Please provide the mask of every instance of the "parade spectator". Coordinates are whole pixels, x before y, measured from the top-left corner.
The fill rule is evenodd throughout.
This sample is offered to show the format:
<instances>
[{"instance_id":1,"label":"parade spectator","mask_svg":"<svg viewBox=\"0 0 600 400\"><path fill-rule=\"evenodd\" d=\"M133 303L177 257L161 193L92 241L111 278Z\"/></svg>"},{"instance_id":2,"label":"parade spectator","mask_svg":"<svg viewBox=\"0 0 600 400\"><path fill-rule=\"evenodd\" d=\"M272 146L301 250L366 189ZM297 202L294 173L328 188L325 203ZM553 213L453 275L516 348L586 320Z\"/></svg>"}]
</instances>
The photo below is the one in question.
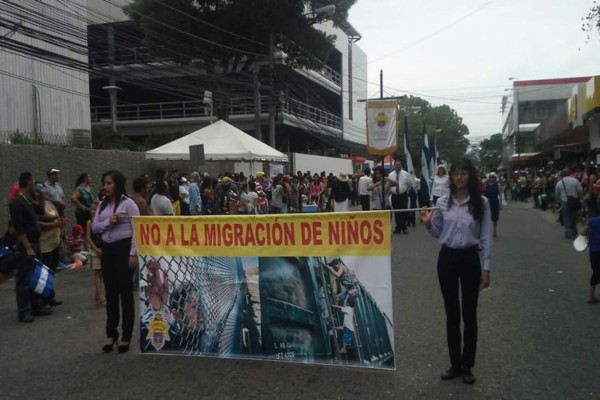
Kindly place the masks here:
<instances>
[{"instance_id":1,"label":"parade spectator","mask_svg":"<svg viewBox=\"0 0 600 400\"><path fill-rule=\"evenodd\" d=\"M215 188L217 184L217 180L205 174L204 178L200 187L201 199L202 215L208 215L213 214L213 210L215 203Z\"/></svg>"},{"instance_id":2,"label":"parade spectator","mask_svg":"<svg viewBox=\"0 0 600 400\"><path fill-rule=\"evenodd\" d=\"M445 305L446 315L447 338L451 367L441 375L441 380L448 380L462 375L464 384L473 384L475 380L471 369L474 367L477 341L477 304L480 290L489 286L490 282L491 257L493 248L491 215L488 200L480 194L477 181L477 171L470 160L464 159L452 164L450 171L450 193L438 199L437 210L421 210L421 219L427 229L433 237L437 238L442 247L439 255L437 267L439 281ZM464 336L461 336L461 310L464 327Z\"/></svg>"},{"instance_id":3,"label":"parade spectator","mask_svg":"<svg viewBox=\"0 0 600 400\"><path fill-rule=\"evenodd\" d=\"M189 184L187 178L181 177L179 180L179 199L181 207L181 215L190 215L190 201Z\"/></svg>"},{"instance_id":4,"label":"parade spectator","mask_svg":"<svg viewBox=\"0 0 600 400\"><path fill-rule=\"evenodd\" d=\"M493 236L496 237L497 235L497 225L499 218L499 213L502 206L501 201L501 193L499 184L497 174L493 172L487 175L489 176L485 184L485 196L487 197L489 204L491 213L491 217L493 224Z\"/></svg>"},{"instance_id":5,"label":"parade spectator","mask_svg":"<svg viewBox=\"0 0 600 400\"><path fill-rule=\"evenodd\" d=\"M189 194L190 198L190 202L189 206L190 210L190 215L201 215L201 200L199 183L200 179L200 176L198 172L192 172L190 176Z\"/></svg>"},{"instance_id":6,"label":"parade spectator","mask_svg":"<svg viewBox=\"0 0 600 400\"><path fill-rule=\"evenodd\" d=\"M85 231L87 226L87 222L91 217L90 208L92 203L96 200L96 196L93 192L91 186L91 176L87 173L82 173L77 179L75 183L75 189L71 196L71 201L75 208L75 219L76 223L83 227Z\"/></svg>"},{"instance_id":7,"label":"parade spectator","mask_svg":"<svg viewBox=\"0 0 600 400\"><path fill-rule=\"evenodd\" d=\"M333 212L348 212L349 208L350 188L348 175L343 173L339 173L332 179L331 190L331 197L333 201Z\"/></svg>"},{"instance_id":8,"label":"parade spectator","mask_svg":"<svg viewBox=\"0 0 600 400\"><path fill-rule=\"evenodd\" d=\"M41 257L40 246L41 230L38 217L32 201L35 188L33 175L27 171L20 174L19 181L20 192L10 204L10 217L13 224L17 243L15 248L16 254L14 261L16 265L16 291L19 322L33 322L32 316L43 316L50 315L52 311L44 307L42 299L28 287L28 280L33 270L35 259Z\"/></svg>"},{"instance_id":9,"label":"parade spectator","mask_svg":"<svg viewBox=\"0 0 600 400\"><path fill-rule=\"evenodd\" d=\"M317 174L315 174L312 181L310 185L310 199L311 203L317 204L319 208L323 211L321 207L321 203L322 203L321 199L325 192L325 187L320 178Z\"/></svg>"},{"instance_id":10,"label":"parade spectator","mask_svg":"<svg viewBox=\"0 0 600 400\"><path fill-rule=\"evenodd\" d=\"M271 195L270 214L281 214L284 205L283 201L284 191L283 187L281 184L281 178L278 176L273 179L271 190Z\"/></svg>"},{"instance_id":11,"label":"parade spectator","mask_svg":"<svg viewBox=\"0 0 600 400\"><path fill-rule=\"evenodd\" d=\"M41 262L54 272L58 270L60 259L61 234L66 222L65 218L60 217L58 211L52 202L45 199L45 193L46 189L44 184L38 183L35 187L35 192L34 196L38 207L41 212L38 216L41 230L40 239L40 244ZM50 306L57 306L62 304L62 301L56 300L55 290L51 292L50 298L46 299L46 304Z\"/></svg>"},{"instance_id":12,"label":"parade spectator","mask_svg":"<svg viewBox=\"0 0 600 400\"><path fill-rule=\"evenodd\" d=\"M133 217L139 215L139 211L135 203L126 196L126 179L120 171L108 171L102 177L104 191L106 195L100 204L92 225L92 233L101 235L102 245L101 263L107 301L106 344L101 348L105 352L111 352L118 340L119 308L121 308L122 322L122 338L118 345L118 351L123 353L128 351L134 326L135 312L133 293L133 269L137 267L137 252L133 235Z\"/></svg>"},{"instance_id":13,"label":"parade spectator","mask_svg":"<svg viewBox=\"0 0 600 400\"><path fill-rule=\"evenodd\" d=\"M14 183L9 192L8 198L8 202L6 203L10 204L15 198L19 193L20 191L19 183L17 182L15 183Z\"/></svg>"},{"instance_id":14,"label":"parade spectator","mask_svg":"<svg viewBox=\"0 0 600 400\"><path fill-rule=\"evenodd\" d=\"M586 203L588 211L588 217L592 218L599 215L598 198L598 192L600 188L599 186L597 189L595 185L598 180L598 175L596 166L592 164L588 167L587 171L586 176L582 184L582 188L584 188L585 192Z\"/></svg>"},{"instance_id":15,"label":"parade spectator","mask_svg":"<svg viewBox=\"0 0 600 400\"><path fill-rule=\"evenodd\" d=\"M238 211L237 209L238 214L243 214L245 215L250 214L252 207L252 202L248 194L248 182L242 182L240 186L238 206Z\"/></svg>"},{"instance_id":16,"label":"parade spectator","mask_svg":"<svg viewBox=\"0 0 600 400\"><path fill-rule=\"evenodd\" d=\"M44 183L46 187L46 198L53 202L59 213L61 217L64 217L65 206L64 195L64 191L59 181L59 176L60 170L52 168L47 171L47 181Z\"/></svg>"},{"instance_id":17,"label":"parade spectator","mask_svg":"<svg viewBox=\"0 0 600 400\"><path fill-rule=\"evenodd\" d=\"M258 199L257 202L257 206L255 210L255 214L268 214L269 212L269 202L265 192L260 185L257 188Z\"/></svg>"},{"instance_id":18,"label":"parade spectator","mask_svg":"<svg viewBox=\"0 0 600 400\"><path fill-rule=\"evenodd\" d=\"M177 167L170 170L169 176L167 181L168 187L168 191L165 195L171 200L173 212L173 215L181 215L181 206L179 194L179 177Z\"/></svg>"},{"instance_id":19,"label":"parade spectator","mask_svg":"<svg viewBox=\"0 0 600 400\"><path fill-rule=\"evenodd\" d=\"M250 214L256 214L256 209L258 206L258 194L256 190L256 186L255 181L251 180L249 181L248 182L248 197L250 205L249 215Z\"/></svg>"},{"instance_id":20,"label":"parade spectator","mask_svg":"<svg viewBox=\"0 0 600 400\"><path fill-rule=\"evenodd\" d=\"M101 248L102 244L99 235L92 233L92 221L96 214L98 206L98 202L94 201L91 206L90 209L92 219L87 221L86 237L87 247L90 253L90 266L94 273L95 300L97 305L106 305L106 296L101 267L101 258L102 252ZM146 178L137 178L143 180L147 182Z\"/></svg>"},{"instance_id":21,"label":"parade spectator","mask_svg":"<svg viewBox=\"0 0 600 400\"><path fill-rule=\"evenodd\" d=\"M67 240L72 261L74 262L78 261L84 264L87 260L87 253L83 251L84 237L84 230L82 226L78 224L74 224L72 227L72 231Z\"/></svg>"},{"instance_id":22,"label":"parade spectator","mask_svg":"<svg viewBox=\"0 0 600 400\"><path fill-rule=\"evenodd\" d=\"M148 189L150 185L148 180L144 177L137 177L133 182L133 187L134 193L130 197L134 202L138 208L140 216L152 215L152 211L148 204L146 199L147 197Z\"/></svg>"},{"instance_id":23,"label":"parade spectator","mask_svg":"<svg viewBox=\"0 0 600 400\"><path fill-rule=\"evenodd\" d=\"M560 206L560 213L565 231L565 237L568 239L574 239L577 233L576 230L576 220L578 212L581 207L577 207L577 203L581 201L582 195L582 187L578 180L570 175L569 169L563 169L560 174L561 178L559 183L558 181L555 188L555 197ZM570 203L569 201L569 197L573 199Z\"/></svg>"},{"instance_id":24,"label":"parade spectator","mask_svg":"<svg viewBox=\"0 0 600 400\"><path fill-rule=\"evenodd\" d=\"M283 175L281 182L281 184L283 188L283 202L282 213L286 214L289 213L291 206L292 189L291 184L291 179L289 175Z\"/></svg>"},{"instance_id":25,"label":"parade spectator","mask_svg":"<svg viewBox=\"0 0 600 400\"><path fill-rule=\"evenodd\" d=\"M445 166L439 165L431 187L432 200L434 207L436 204L438 199L442 196L449 194L449 178ZM427 180L427 178L424 179Z\"/></svg>"},{"instance_id":26,"label":"parade spectator","mask_svg":"<svg viewBox=\"0 0 600 400\"><path fill-rule=\"evenodd\" d=\"M394 165L394 169L388 176L388 182L390 186L391 197L391 205L395 215L395 220L396 224L394 233L398 234L401 233L408 234L407 225L408 216L406 212L400 210L406 210L408 207L408 191L413 185L411 176L402 168L402 164L400 160L395 160Z\"/></svg>"},{"instance_id":27,"label":"parade spectator","mask_svg":"<svg viewBox=\"0 0 600 400\"><path fill-rule=\"evenodd\" d=\"M153 215L160 216L167 216L174 215L173 203L169 197L169 188L165 181L156 181L156 193L151 197L150 207L152 211Z\"/></svg>"}]
</instances>

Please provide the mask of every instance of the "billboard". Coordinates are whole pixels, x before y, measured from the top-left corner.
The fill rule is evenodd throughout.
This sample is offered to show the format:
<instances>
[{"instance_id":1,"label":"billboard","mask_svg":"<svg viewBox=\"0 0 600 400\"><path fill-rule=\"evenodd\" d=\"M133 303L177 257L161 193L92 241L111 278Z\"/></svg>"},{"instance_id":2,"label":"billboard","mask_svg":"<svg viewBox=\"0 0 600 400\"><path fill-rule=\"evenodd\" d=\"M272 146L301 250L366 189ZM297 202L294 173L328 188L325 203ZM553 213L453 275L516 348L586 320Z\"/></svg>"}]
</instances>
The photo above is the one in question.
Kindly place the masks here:
<instances>
[{"instance_id":1,"label":"billboard","mask_svg":"<svg viewBox=\"0 0 600 400\"><path fill-rule=\"evenodd\" d=\"M140 268L140 345L143 353L256 359L390 369L395 369L393 335L389 213L373 212L357 214L346 213L247 216L189 217L136 217L134 221Z\"/></svg>"}]
</instances>

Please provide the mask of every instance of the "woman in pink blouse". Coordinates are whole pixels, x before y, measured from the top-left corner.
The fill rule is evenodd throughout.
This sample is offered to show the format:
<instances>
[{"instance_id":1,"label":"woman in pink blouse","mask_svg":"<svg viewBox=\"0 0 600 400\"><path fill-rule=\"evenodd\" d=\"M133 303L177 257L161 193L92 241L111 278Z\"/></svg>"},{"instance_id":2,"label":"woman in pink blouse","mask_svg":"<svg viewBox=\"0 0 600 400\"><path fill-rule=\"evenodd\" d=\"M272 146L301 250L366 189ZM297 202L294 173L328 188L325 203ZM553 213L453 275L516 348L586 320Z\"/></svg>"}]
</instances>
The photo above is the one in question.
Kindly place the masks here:
<instances>
[{"instance_id":1,"label":"woman in pink blouse","mask_svg":"<svg viewBox=\"0 0 600 400\"><path fill-rule=\"evenodd\" d=\"M134 270L137 266L137 253L133 234L133 217L140 214L138 208L134 201L126 196L126 179L120 171L108 171L102 177L103 189L105 196L99 206L92 225L93 234L101 235L101 268L106 291L106 308L107 312L106 331L107 343L101 348L105 352L111 352L118 340L119 313L122 312L122 335L117 347L119 352L123 353L128 351L132 336L135 314L132 279Z\"/></svg>"}]
</instances>

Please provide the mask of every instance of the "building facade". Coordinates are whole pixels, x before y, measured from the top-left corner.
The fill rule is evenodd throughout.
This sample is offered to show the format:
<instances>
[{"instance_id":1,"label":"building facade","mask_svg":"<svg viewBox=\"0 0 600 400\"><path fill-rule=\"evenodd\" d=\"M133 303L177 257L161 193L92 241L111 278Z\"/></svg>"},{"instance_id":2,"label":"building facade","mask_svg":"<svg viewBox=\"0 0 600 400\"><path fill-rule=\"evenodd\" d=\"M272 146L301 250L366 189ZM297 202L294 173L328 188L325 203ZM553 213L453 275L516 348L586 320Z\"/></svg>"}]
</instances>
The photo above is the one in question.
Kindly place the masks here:
<instances>
[{"instance_id":1,"label":"building facade","mask_svg":"<svg viewBox=\"0 0 600 400\"><path fill-rule=\"evenodd\" d=\"M221 118L283 152L317 153L337 156L364 154L366 141L366 129L364 104L357 101L367 97L367 56L358 45L360 34L347 22L338 27L329 22L319 24L317 28L336 36L335 49L321 71L293 68L287 65L283 54L274 54L278 61L272 66L246 59L236 60L229 65L217 67L202 59L192 65L178 65L167 58L161 58L145 43L134 23L125 16L119 8L103 2L90 6L88 19L94 22L88 26L89 46L89 62L94 70L90 80L92 126L110 128L112 118L110 101L105 86L117 86L116 125L119 133L138 140L153 135L175 132L191 132L207 125L217 117ZM119 0L118 5L125 4L127 0Z\"/></svg>"},{"instance_id":2,"label":"building facade","mask_svg":"<svg viewBox=\"0 0 600 400\"><path fill-rule=\"evenodd\" d=\"M17 9L14 3L0 2L0 13L7 23L12 23L11 28L0 28L1 43L0 60L0 140L6 143L13 142L71 144L90 147L90 128L89 76L86 70L87 58L87 21L80 15L74 12L72 8L85 7L87 0L71 0L69 5L57 0L47 0L43 2L24 1ZM60 37L63 41L58 41L55 37Z\"/></svg>"}]
</instances>

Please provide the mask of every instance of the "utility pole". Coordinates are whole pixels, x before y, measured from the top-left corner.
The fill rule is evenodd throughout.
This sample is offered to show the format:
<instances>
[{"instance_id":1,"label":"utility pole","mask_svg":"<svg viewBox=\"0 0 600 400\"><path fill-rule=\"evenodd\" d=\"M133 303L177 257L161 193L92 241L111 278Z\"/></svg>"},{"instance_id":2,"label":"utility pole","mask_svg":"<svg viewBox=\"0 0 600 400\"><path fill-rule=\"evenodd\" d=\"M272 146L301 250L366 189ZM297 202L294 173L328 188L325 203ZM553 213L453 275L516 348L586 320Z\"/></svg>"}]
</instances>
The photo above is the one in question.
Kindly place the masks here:
<instances>
[{"instance_id":1,"label":"utility pole","mask_svg":"<svg viewBox=\"0 0 600 400\"><path fill-rule=\"evenodd\" d=\"M255 126L255 138L262 142L261 114L261 97L260 90L259 71L260 67L258 61L256 61L254 71L254 94Z\"/></svg>"}]
</instances>

